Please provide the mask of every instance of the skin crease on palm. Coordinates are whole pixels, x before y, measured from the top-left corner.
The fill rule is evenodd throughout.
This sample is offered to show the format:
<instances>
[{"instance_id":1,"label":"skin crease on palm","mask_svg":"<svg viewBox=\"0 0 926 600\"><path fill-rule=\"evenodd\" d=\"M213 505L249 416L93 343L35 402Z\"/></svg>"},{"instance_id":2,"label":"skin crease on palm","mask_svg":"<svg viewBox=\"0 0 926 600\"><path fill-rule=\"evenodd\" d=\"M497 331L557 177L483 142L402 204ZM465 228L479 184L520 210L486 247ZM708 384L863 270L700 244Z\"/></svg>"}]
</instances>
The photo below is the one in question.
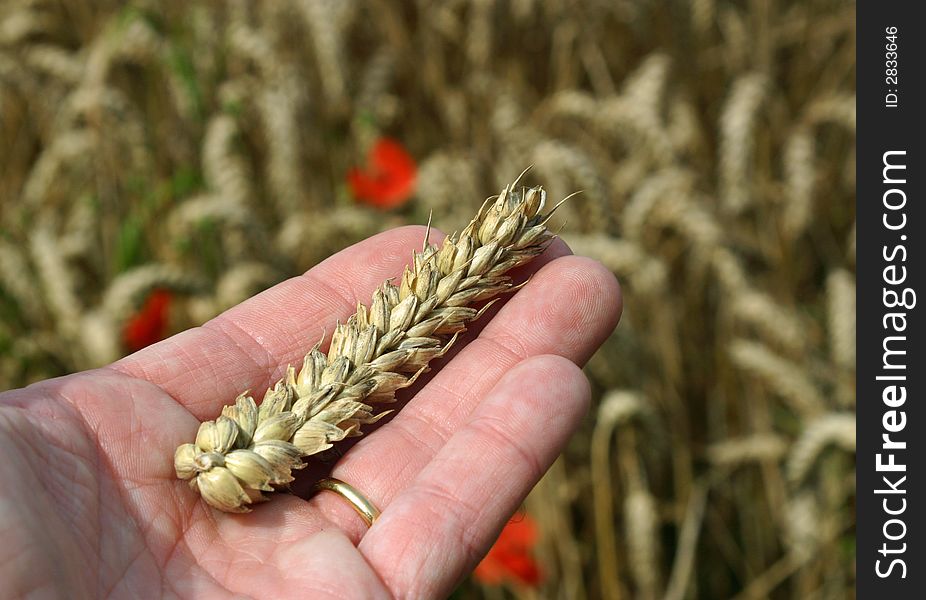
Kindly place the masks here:
<instances>
[{"instance_id":1,"label":"skin crease on palm","mask_svg":"<svg viewBox=\"0 0 926 600\"><path fill-rule=\"evenodd\" d=\"M333 256L304 275L279 284L210 321L103 368L45 381L0 395L0 576L2 597L133 598L178 597L330 598L444 597L471 571L539 478L557 456L588 410L589 386L580 368L616 326L622 306L619 287L611 274L591 259L572 256L560 239L514 278L531 281L478 324L465 347L433 365L440 369L392 420L358 442L334 466L332 474L360 488L384 512L369 530L343 499L327 491L307 500L281 492L249 514L237 515L214 512L174 474L172 458L175 447L192 439L200 421L213 418L245 388L259 393L282 375L287 363L299 364L303 355L337 319L344 319L386 279L397 276L423 238L424 227L406 227L377 235ZM432 229L432 243L443 236Z\"/></svg>"}]
</instances>

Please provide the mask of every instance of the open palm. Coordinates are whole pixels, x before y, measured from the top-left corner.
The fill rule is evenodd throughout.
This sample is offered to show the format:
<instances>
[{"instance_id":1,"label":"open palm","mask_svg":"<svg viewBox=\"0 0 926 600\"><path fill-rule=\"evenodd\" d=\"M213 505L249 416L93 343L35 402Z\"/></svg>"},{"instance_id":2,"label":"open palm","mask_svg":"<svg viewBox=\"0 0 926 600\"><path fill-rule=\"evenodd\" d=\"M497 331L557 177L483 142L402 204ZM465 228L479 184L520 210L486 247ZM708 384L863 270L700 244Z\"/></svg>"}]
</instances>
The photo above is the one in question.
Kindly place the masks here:
<instances>
[{"instance_id":1,"label":"open palm","mask_svg":"<svg viewBox=\"0 0 926 600\"><path fill-rule=\"evenodd\" d=\"M620 311L620 292L612 276L595 262L572 256L559 240L530 267L536 273L461 352L456 353L395 418L351 448L335 466L332 474L357 486L384 512L369 530L344 500L328 492L306 500L290 494L274 494L271 502L241 516L211 510L173 473L173 449L193 438L199 421L213 417L243 389L261 390L281 376L337 320L347 317L385 279L396 276L420 242L424 228L408 227L378 235L341 252L304 275L278 285L210 321L106 367L47 381L0 395L0 594L52 597L226 597L232 594L255 597L438 597L446 595L478 561L523 498L555 458L585 412L589 391L579 367L615 327Z\"/></svg>"}]
</instances>

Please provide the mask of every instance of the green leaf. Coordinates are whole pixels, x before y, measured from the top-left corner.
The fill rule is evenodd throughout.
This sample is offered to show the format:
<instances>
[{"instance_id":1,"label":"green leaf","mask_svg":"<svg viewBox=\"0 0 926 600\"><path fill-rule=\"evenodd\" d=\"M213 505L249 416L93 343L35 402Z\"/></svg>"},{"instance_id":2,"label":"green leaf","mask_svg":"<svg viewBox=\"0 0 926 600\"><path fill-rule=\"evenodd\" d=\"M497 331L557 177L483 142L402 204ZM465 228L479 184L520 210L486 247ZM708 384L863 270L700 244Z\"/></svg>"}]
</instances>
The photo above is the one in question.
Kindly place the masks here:
<instances>
[{"instance_id":1,"label":"green leaf","mask_svg":"<svg viewBox=\"0 0 926 600\"><path fill-rule=\"evenodd\" d=\"M114 269L117 274L144 262L144 229L142 219L133 215L128 218L121 226L118 232L116 248Z\"/></svg>"}]
</instances>

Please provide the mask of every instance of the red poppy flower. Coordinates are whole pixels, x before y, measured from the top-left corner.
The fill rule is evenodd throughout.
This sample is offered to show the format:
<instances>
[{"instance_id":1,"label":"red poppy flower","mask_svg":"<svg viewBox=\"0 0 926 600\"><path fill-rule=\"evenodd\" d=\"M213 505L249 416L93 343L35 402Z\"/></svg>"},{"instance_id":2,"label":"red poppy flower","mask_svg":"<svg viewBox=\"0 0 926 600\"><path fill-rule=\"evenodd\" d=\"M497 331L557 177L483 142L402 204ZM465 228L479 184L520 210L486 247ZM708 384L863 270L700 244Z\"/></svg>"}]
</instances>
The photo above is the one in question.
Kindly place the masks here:
<instances>
[{"instance_id":1,"label":"red poppy flower","mask_svg":"<svg viewBox=\"0 0 926 600\"><path fill-rule=\"evenodd\" d=\"M474 575L477 580L487 585L498 585L507 581L535 588L542 582L542 574L539 564L532 553L538 536L536 523L527 514L520 519L511 521L506 525L498 539L485 557L475 569Z\"/></svg>"},{"instance_id":2,"label":"red poppy flower","mask_svg":"<svg viewBox=\"0 0 926 600\"><path fill-rule=\"evenodd\" d=\"M414 189L417 167L415 161L397 141L387 138L380 138L373 146L368 156L366 169L352 168L347 175L347 182L355 198L360 201L382 209L390 209L401 205L410 198Z\"/></svg>"},{"instance_id":3,"label":"red poppy flower","mask_svg":"<svg viewBox=\"0 0 926 600\"><path fill-rule=\"evenodd\" d=\"M143 306L125 324L123 330L123 342L128 350L134 352L165 338L167 333L169 308L172 300L172 295L169 291L161 290L155 290L146 300Z\"/></svg>"}]
</instances>

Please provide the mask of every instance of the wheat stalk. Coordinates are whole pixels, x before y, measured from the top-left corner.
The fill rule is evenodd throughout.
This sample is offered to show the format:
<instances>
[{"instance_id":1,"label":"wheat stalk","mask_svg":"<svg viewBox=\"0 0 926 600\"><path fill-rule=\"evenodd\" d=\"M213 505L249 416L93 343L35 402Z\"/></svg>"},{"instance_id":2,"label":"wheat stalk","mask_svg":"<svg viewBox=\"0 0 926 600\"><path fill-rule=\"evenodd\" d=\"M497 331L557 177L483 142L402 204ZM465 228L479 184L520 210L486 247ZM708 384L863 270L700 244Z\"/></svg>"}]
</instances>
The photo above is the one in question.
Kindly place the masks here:
<instances>
[{"instance_id":1,"label":"wheat stalk","mask_svg":"<svg viewBox=\"0 0 926 600\"><path fill-rule=\"evenodd\" d=\"M316 346L306 355L299 373L290 365L285 377L267 391L259 408L246 391L215 420L201 423L195 442L181 445L174 454L177 477L187 480L214 507L227 512L248 512L248 505L265 499L261 493L294 480L290 471L303 467L302 458L325 450L346 437L360 435L360 426L374 423L387 412L374 413L374 406L393 401L395 391L411 385L432 360L445 354L459 334L489 306L478 310L467 305L494 297L514 287L506 272L541 254L553 237L545 225L553 211L542 213L546 193L539 187L516 190L517 181L503 190L493 203L489 198L462 233L447 237L441 246L426 245L405 271L399 286L386 281L374 294L370 308L358 303L357 313L335 328L327 356Z\"/></svg>"}]
</instances>

